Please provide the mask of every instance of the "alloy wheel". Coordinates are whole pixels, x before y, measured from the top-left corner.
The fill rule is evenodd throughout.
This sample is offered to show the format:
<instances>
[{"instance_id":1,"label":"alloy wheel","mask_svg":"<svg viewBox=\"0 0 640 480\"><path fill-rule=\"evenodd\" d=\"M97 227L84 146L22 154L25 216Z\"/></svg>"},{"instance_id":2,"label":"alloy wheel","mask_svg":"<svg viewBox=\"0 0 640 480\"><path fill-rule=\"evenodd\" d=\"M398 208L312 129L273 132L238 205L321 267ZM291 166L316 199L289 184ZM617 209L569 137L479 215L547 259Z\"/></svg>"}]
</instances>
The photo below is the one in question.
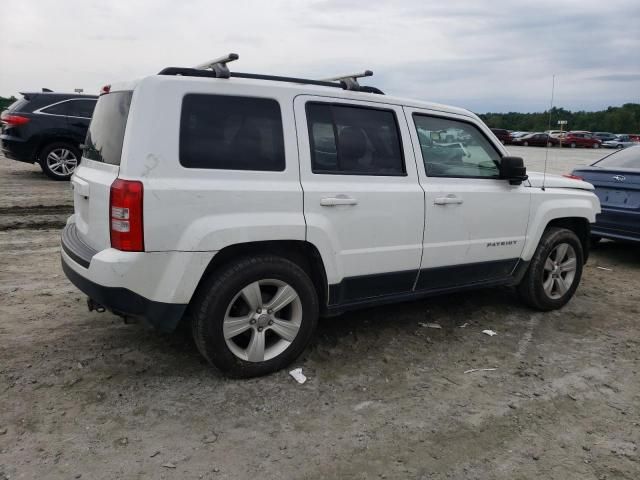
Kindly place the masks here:
<instances>
[{"instance_id":1,"label":"alloy wheel","mask_svg":"<svg viewBox=\"0 0 640 480\"><path fill-rule=\"evenodd\" d=\"M236 357L249 362L263 362L275 358L287 349L295 339L301 327L303 313L301 300L294 288L285 282L275 279L263 279L252 283L244 287L234 297L227 308L223 323L223 334L227 346Z\"/></svg>"},{"instance_id":2,"label":"alloy wheel","mask_svg":"<svg viewBox=\"0 0 640 480\"><path fill-rule=\"evenodd\" d=\"M577 266L577 257L574 247L567 243L560 243L551 251L545 262L543 274L543 289L548 297L555 300L561 298L569 291L573 284L575 278Z\"/></svg>"},{"instance_id":3,"label":"alloy wheel","mask_svg":"<svg viewBox=\"0 0 640 480\"><path fill-rule=\"evenodd\" d=\"M50 171L59 176L66 177L72 174L77 166L78 160L74 152L66 148L61 147L53 150L48 154L45 161Z\"/></svg>"}]
</instances>

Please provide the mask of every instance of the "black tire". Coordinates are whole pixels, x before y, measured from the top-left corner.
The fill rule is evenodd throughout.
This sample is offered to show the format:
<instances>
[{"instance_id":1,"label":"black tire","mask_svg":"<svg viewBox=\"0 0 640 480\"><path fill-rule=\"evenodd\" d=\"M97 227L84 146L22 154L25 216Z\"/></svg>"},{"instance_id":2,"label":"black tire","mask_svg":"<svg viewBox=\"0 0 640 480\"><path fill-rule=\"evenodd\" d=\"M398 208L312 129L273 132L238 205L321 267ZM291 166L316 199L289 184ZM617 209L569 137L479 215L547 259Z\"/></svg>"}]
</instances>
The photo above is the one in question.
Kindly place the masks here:
<instances>
[{"instance_id":1,"label":"black tire","mask_svg":"<svg viewBox=\"0 0 640 480\"><path fill-rule=\"evenodd\" d=\"M64 181L69 180L80 161L81 157L81 152L76 146L68 142L55 142L45 146L41 151L39 157L39 163L44 173L49 177L55 180ZM65 159L59 158L62 162L59 167L55 167L55 161L50 155L60 155L55 152L65 152Z\"/></svg>"},{"instance_id":2,"label":"black tire","mask_svg":"<svg viewBox=\"0 0 640 480\"><path fill-rule=\"evenodd\" d=\"M201 354L224 374L236 378L249 378L268 374L284 368L300 356L308 345L315 331L319 312L318 297L313 283L305 271L293 262L285 258L269 255L250 257L243 257L218 269L203 283L189 308L194 340ZM286 349L272 358L262 361L249 361L241 358L232 351L224 337L223 326L226 313L242 289L253 283L265 279L272 279L283 282L292 287L298 296L302 314L299 329L296 335ZM252 338L256 333L257 324L244 332ZM265 338L270 327L266 326L264 330Z\"/></svg>"},{"instance_id":3,"label":"black tire","mask_svg":"<svg viewBox=\"0 0 640 480\"><path fill-rule=\"evenodd\" d=\"M577 144L576 146L576 143L572 142L570 145L570 148L576 148Z\"/></svg>"},{"instance_id":4,"label":"black tire","mask_svg":"<svg viewBox=\"0 0 640 480\"><path fill-rule=\"evenodd\" d=\"M518 292L523 302L532 308L543 311L547 311L560 308L566 304L574 294L579 284L583 267L584 255L582 245L575 233L567 229L554 227L550 227L544 233L529 266L524 278L518 286ZM575 255L575 272L571 284L563 295L558 298L552 298L545 290L543 285L545 274L545 262L559 244L568 244L573 248Z\"/></svg>"}]
</instances>

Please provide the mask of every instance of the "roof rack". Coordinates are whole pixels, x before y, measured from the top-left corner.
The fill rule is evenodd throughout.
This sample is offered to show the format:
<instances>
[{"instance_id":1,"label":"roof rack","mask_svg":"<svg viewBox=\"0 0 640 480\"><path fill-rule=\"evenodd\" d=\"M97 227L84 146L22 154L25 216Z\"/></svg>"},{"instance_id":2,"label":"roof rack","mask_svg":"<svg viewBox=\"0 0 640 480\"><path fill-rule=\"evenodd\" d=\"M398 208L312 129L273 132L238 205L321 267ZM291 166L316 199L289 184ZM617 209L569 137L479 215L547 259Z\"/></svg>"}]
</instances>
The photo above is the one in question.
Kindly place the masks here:
<instances>
[{"instance_id":1,"label":"roof rack","mask_svg":"<svg viewBox=\"0 0 640 480\"><path fill-rule=\"evenodd\" d=\"M228 54L228 55L203 63L191 68L179 67L166 67L157 74L162 75L172 75L217 78L228 78L232 77L275 81L331 87L377 94L385 94L376 87L359 85L357 78L372 76L373 72L369 70L359 73L335 77L323 80L306 79L302 78L235 72L229 71L227 64L238 59L240 55L233 53Z\"/></svg>"},{"instance_id":2,"label":"roof rack","mask_svg":"<svg viewBox=\"0 0 640 480\"><path fill-rule=\"evenodd\" d=\"M359 90L362 88L359 84L357 80L359 78L368 77L373 75L373 72L370 70L365 70L364 72L347 75L338 76L325 79L322 81L331 82L337 82L344 83L345 89L350 90Z\"/></svg>"}]
</instances>

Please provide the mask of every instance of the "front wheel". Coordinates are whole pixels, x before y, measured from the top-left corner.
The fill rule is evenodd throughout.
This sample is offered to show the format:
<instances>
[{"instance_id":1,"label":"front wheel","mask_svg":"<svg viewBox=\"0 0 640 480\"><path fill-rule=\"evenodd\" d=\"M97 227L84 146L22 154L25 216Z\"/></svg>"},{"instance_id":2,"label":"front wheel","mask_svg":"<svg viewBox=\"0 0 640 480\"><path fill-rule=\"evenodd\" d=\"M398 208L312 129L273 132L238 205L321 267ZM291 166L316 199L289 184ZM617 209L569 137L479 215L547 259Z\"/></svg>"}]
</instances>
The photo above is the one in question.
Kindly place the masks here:
<instances>
[{"instance_id":1,"label":"front wheel","mask_svg":"<svg viewBox=\"0 0 640 480\"><path fill-rule=\"evenodd\" d=\"M267 255L240 259L222 268L206 281L190 308L193 336L200 352L208 361L229 377L244 378L264 375L286 367L300 355L309 343L315 330L319 311L317 294L313 283L304 270L294 263L284 258Z\"/></svg>"},{"instance_id":2,"label":"front wheel","mask_svg":"<svg viewBox=\"0 0 640 480\"><path fill-rule=\"evenodd\" d=\"M576 148L577 144L576 146L576 143L572 142L570 145L570 148Z\"/></svg>"},{"instance_id":3,"label":"front wheel","mask_svg":"<svg viewBox=\"0 0 640 480\"><path fill-rule=\"evenodd\" d=\"M593 146L594 149L598 149L600 146L600 144L596 143L594 143Z\"/></svg>"},{"instance_id":4,"label":"front wheel","mask_svg":"<svg viewBox=\"0 0 640 480\"><path fill-rule=\"evenodd\" d=\"M528 270L518 288L521 299L529 306L538 310L547 311L560 308L566 304L574 294L580 281L583 267L583 253L582 244L574 232L563 228L551 227L546 230L543 235L529 266Z\"/></svg>"},{"instance_id":5,"label":"front wheel","mask_svg":"<svg viewBox=\"0 0 640 480\"><path fill-rule=\"evenodd\" d=\"M79 149L75 146L66 142L56 142L46 146L41 152L39 160L41 168L46 175L55 180L68 180L72 175L79 163L81 156Z\"/></svg>"},{"instance_id":6,"label":"front wheel","mask_svg":"<svg viewBox=\"0 0 640 480\"><path fill-rule=\"evenodd\" d=\"M523 144L524 146L528 146L529 145L528 141L524 141Z\"/></svg>"}]
</instances>

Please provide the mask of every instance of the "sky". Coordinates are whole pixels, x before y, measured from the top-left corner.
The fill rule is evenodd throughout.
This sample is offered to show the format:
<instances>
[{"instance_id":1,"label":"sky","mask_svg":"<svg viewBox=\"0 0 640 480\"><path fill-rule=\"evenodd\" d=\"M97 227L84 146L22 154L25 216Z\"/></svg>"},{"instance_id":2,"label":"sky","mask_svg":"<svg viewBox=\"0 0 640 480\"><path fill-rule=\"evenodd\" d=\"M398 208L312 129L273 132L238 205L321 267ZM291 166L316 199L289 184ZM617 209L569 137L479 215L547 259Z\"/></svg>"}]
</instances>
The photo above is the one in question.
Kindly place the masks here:
<instances>
[{"instance_id":1,"label":"sky","mask_svg":"<svg viewBox=\"0 0 640 480\"><path fill-rule=\"evenodd\" d=\"M539 0L533 1L501 0L269 0L252 2L243 0L20 0L3 3L0 18L0 96L46 87L60 92L82 87L86 93L96 93L103 84L153 75L166 66L192 66L228 53L239 53L240 59L229 66L236 71L315 78L323 78L371 69L375 75L362 83L376 86L389 94L454 105L478 112L543 111L550 106L552 85L555 75L555 106L576 110L597 110L630 102L640 103L640 0Z\"/></svg>"}]
</instances>

